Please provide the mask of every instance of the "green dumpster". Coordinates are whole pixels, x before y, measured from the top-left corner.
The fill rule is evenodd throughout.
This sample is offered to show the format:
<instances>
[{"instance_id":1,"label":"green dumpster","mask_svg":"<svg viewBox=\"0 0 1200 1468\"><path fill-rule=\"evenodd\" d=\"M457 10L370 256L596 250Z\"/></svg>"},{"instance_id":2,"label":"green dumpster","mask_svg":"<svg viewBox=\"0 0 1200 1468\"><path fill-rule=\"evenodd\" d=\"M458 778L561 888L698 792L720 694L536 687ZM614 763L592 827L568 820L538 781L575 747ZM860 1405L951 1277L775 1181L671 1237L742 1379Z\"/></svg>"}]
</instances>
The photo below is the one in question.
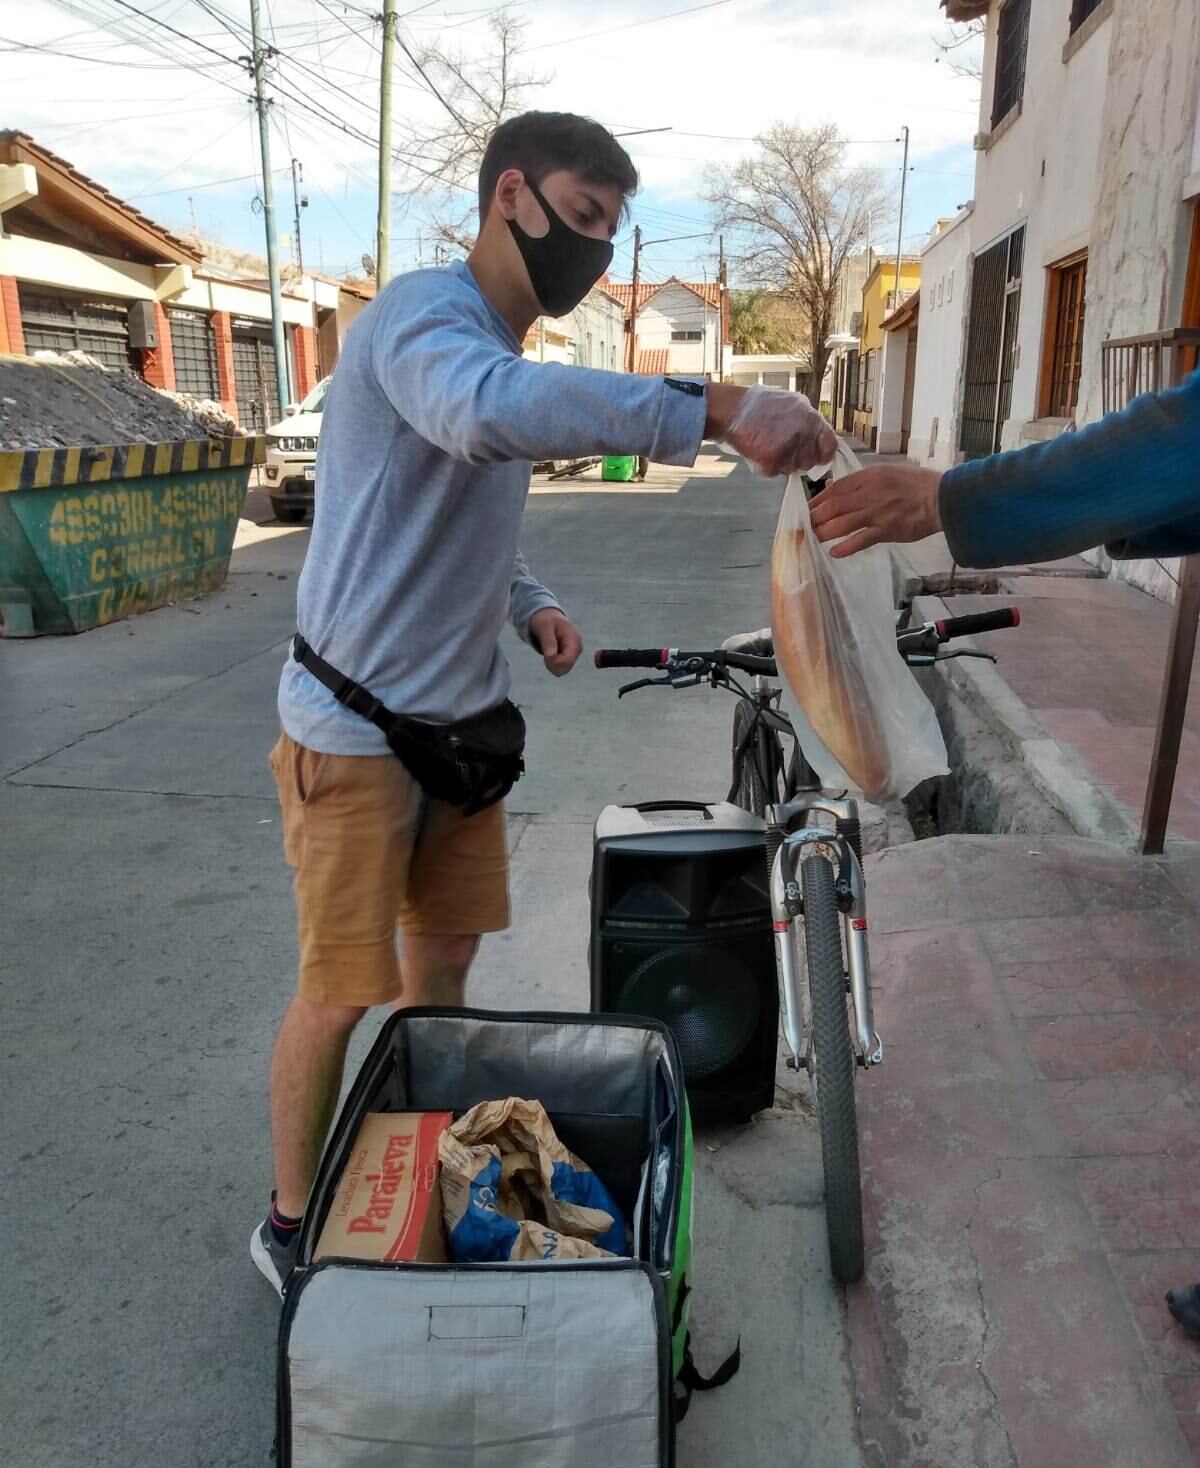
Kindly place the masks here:
<instances>
[{"instance_id":1,"label":"green dumpster","mask_svg":"<svg viewBox=\"0 0 1200 1468\"><path fill-rule=\"evenodd\" d=\"M265 443L262 438L217 438L152 444L38 449L0 453L0 615L7 636L79 632L221 586L225 579L251 467L264 459Z\"/></svg>"}]
</instances>

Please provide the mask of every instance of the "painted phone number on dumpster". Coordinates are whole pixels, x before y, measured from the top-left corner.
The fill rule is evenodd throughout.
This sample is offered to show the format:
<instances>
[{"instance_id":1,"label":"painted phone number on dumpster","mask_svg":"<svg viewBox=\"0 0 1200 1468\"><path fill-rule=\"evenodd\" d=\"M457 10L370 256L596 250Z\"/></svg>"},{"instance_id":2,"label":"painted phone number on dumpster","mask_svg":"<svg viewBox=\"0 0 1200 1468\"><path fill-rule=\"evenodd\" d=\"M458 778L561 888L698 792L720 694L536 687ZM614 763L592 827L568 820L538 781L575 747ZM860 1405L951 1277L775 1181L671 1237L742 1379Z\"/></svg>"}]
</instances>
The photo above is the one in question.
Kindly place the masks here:
<instances>
[{"instance_id":1,"label":"painted phone number on dumpster","mask_svg":"<svg viewBox=\"0 0 1200 1468\"><path fill-rule=\"evenodd\" d=\"M117 547L123 542L138 546L139 570L164 569L178 562L184 538L171 532L193 531L192 541L198 549L204 548L204 527L230 524L240 510L244 491L238 475L187 483L169 484L163 488L119 488L63 498L55 504L49 519L48 537L51 544L65 549L88 545ZM162 568L144 563L155 558L154 544L169 558ZM109 569L99 579L122 573ZM93 563L93 581L99 567Z\"/></svg>"}]
</instances>

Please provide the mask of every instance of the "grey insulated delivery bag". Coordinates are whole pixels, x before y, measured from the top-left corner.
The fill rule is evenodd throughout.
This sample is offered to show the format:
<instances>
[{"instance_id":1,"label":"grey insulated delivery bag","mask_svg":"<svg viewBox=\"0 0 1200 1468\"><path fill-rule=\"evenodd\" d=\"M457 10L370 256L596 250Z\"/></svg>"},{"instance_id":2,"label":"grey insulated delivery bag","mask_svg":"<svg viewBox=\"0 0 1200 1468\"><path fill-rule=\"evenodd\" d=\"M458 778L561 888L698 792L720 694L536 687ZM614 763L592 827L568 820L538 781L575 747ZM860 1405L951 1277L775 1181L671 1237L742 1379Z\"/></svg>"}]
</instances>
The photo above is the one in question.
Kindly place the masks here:
<instances>
[{"instance_id":1,"label":"grey insulated delivery bag","mask_svg":"<svg viewBox=\"0 0 1200 1468\"><path fill-rule=\"evenodd\" d=\"M698 1382L686 1350L691 1244L691 1135L678 1053L670 1031L650 1020L609 1016L410 1009L388 1018L347 1099L323 1158L302 1227L297 1268L287 1287L279 1336L278 1449L281 1468L665 1468L673 1465L677 1393ZM562 1142L595 1169L632 1226L633 1257L524 1263L397 1263L312 1257L363 1117L371 1112L463 1112L480 1102L509 1096L540 1100Z\"/></svg>"}]
</instances>

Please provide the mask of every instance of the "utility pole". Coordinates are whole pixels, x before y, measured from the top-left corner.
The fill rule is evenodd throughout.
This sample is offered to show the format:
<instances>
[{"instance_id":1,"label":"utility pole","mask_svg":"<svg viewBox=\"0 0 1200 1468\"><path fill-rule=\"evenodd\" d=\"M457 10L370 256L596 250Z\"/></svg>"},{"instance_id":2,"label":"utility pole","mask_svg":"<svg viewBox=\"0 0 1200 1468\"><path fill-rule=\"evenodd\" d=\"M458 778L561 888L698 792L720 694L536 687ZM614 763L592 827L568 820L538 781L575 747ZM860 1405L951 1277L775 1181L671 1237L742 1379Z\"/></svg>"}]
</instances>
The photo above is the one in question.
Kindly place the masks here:
<instances>
[{"instance_id":1,"label":"utility pole","mask_svg":"<svg viewBox=\"0 0 1200 1468\"><path fill-rule=\"evenodd\" d=\"M718 271L719 291L718 352L718 367L717 378L718 382L724 382L724 350L725 324L727 319L728 299L727 266L724 253L723 234L719 238L719 267Z\"/></svg>"},{"instance_id":2,"label":"utility pole","mask_svg":"<svg viewBox=\"0 0 1200 1468\"><path fill-rule=\"evenodd\" d=\"M906 124L902 129L904 142L896 260L894 309L899 305L902 246L906 182L908 167L909 143L909 128Z\"/></svg>"},{"instance_id":3,"label":"utility pole","mask_svg":"<svg viewBox=\"0 0 1200 1468\"><path fill-rule=\"evenodd\" d=\"M382 23L383 27L380 85L380 129L378 171L378 219L376 261L376 291L381 292L390 277L391 221L390 194L392 117L392 89L397 21L395 0L384 0Z\"/></svg>"},{"instance_id":4,"label":"utility pole","mask_svg":"<svg viewBox=\"0 0 1200 1468\"><path fill-rule=\"evenodd\" d=\"M291 164L294 205L294 224L297 265L300 271L303 272L303 261L301 231L301 209L308 206L307 197L299 194L299 184L303 182L302 164L297 159L291 158Z\"/></svg>"},{"instance_id":5,"label":"utility pole","mask_svg":"<svg viewBox=\"0 0 1200 1468\"><path fill-rule=\"evenodd\" d=\"M638 309L638 293L640 258L642 232L640 226L635 226L634 233L630 324L629 369L630 373L636 371L636 332Z\"/></svg>"},{"instance_id":6,"label":"utility pole","mask_svg":"<svg viewBox=\"0 0 1200 1468\"><path fill-rule=\"evenodd\" d=\"M259 0L250 0L250 11L252 42L251 68L255 87L255 103L258 122L261 154L263 207L272 318L272 330L279 408L281 413L291 399L288 385L287 354L282 311L281 291L277 257L272 173L270 155L268 110L270 105L264 91L264 68L268 53L261 44Z\"/></svg>"}]
</instances>

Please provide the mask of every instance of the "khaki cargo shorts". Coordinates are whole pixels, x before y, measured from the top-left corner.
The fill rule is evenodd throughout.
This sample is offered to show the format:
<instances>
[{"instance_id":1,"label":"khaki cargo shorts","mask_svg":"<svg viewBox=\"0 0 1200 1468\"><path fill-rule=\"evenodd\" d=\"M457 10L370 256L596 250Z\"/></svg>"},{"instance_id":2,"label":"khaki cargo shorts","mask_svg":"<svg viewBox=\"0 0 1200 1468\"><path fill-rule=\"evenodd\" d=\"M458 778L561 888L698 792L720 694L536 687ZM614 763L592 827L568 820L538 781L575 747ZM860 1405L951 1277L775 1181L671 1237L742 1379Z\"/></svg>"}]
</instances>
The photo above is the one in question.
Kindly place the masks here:
<instances>
[{"instance_id":1,"label":"khaki cargo shorts","mask_svg":"<svg viewBox=\"0 0 1200 1468\"><path fill-rule=\"evenodd\" d=\"M280 799L284 853L294 873L299 945L299 994L314 1001L351 1006L370 1006L395 1001L403 990L396 932L415 936L464 936L500 931L510 926L507 837L502 803L467 818L453 806L428 799L396 756L346 756L314 752L283 733L268 758Z\"/></svg>"}]
</instances>

